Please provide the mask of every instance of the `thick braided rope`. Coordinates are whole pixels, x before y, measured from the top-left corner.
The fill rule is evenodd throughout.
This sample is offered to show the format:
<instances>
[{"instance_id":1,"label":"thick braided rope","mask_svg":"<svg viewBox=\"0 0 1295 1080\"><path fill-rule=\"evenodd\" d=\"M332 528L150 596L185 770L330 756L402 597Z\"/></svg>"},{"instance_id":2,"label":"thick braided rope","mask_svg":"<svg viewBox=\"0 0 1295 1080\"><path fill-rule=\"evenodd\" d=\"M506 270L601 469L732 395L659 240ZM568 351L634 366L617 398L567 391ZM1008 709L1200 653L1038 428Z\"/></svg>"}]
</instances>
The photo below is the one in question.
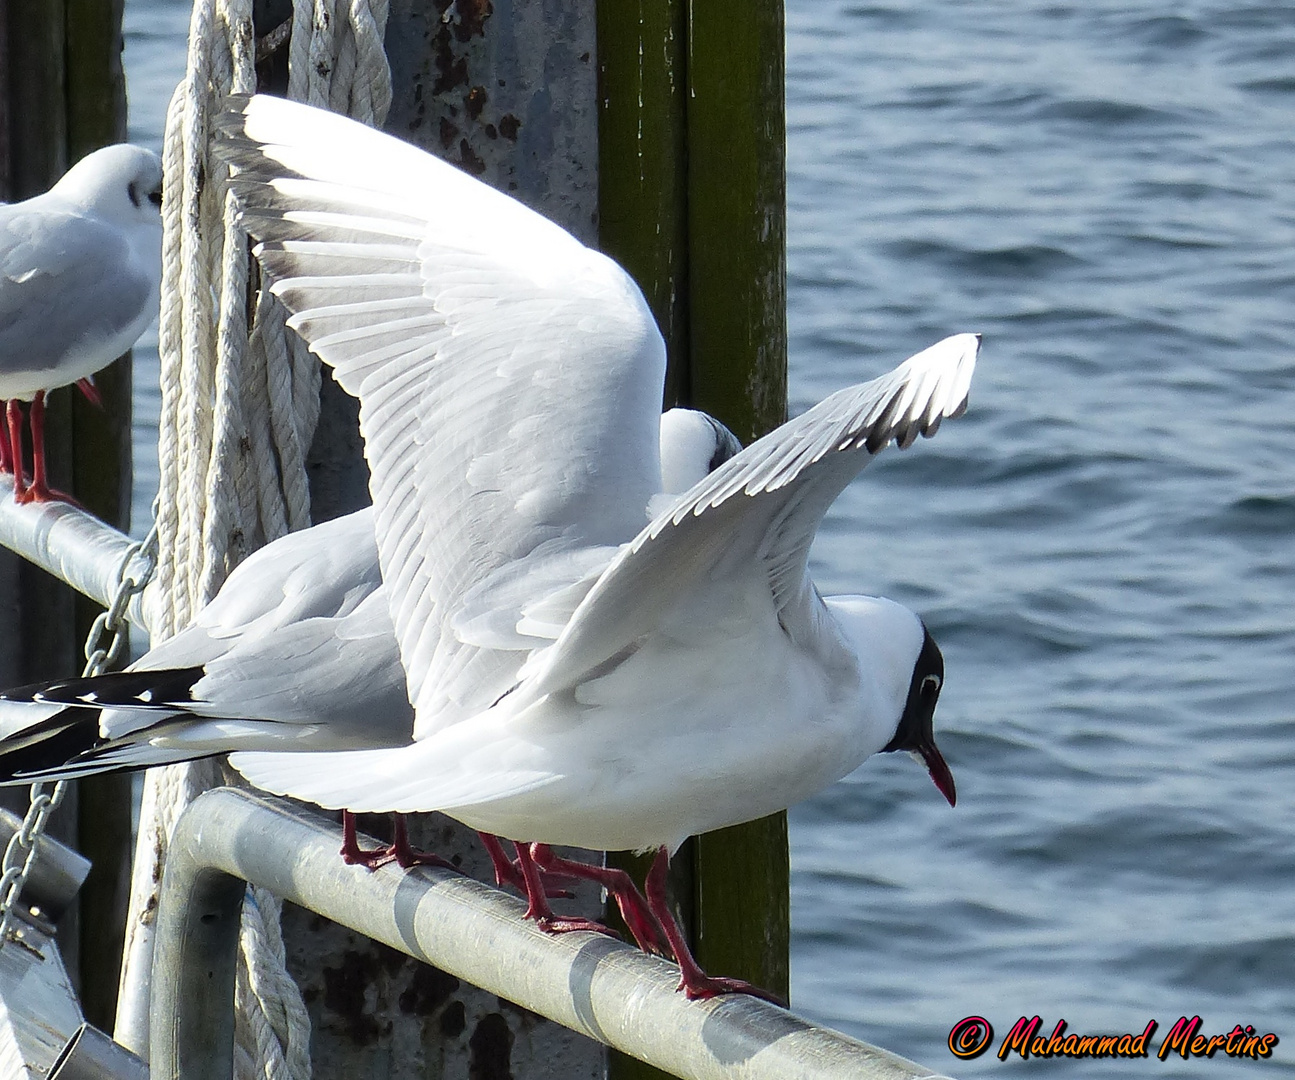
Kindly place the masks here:
<instances>
[{"instance_id":1,"label":"thick braided rope","mask_svg":"<svg viewBox=\"0 0 1295 1080\"><path fill-rule=\"evenodd\" d=\"M159 326L159 355L176 355L180 350L182 320L179 283L181 260L181 199L166 199L163 206L162 281ZM178 468L176 460L178 441L174 436L171 416L163 415L159 422L159 495L156 505L160 547L174 548L179 527ZM163 152L163 169L166 176L178 175L183 142L178 135L184 104L183 83L171 98L166 119ZM170 365L161 371L161 396L165 403L179 398L180 365ZM155 577L159 594L169 597L173 591L174 560L168 560L165 566L159 564ZM153 631L161 637L169 636L175 629L169 622L170 604L159 615Z\"/></svg>"},{"instance_id":2,"label":"thick braided rope","mask_svg":"<svg viewBox=\"0 0 1295 1080\"><path fill-rule=\"evenodd\" d=\"M164 222L161 333L163 407L159 428L161 482L159 592L154 638L161 640L189 623L247 552L309 522L309 497L304 464L319 410L320 367L296 336L286 330L283 309L264 292L258 293L251 327L247 325L248 294L258 283L257 269L249 265L247 238L234 222L224 168L209 152L208 122L227 92L255 90L252 0L196 0L191 21L188 71L169 110L163 158L168 197ZM368 123L382 123L391 100L390 74L381 45L389 4L382 0L295 0L293 30L289 44L289 96L342 111ZM236 1077L295 1080L309 1077L309 1023L303 1003L284 966L278 900L257 889L246 907L240 942ZM152 915L167 841L178 814L202 791L221 782L218 766L203 762L150 771L145 782L116 1037L138 1052L147 1046L147 987L152 948Z\"/></svg>"},{"instance_id":3,"label":"thick braided rope","mask_svg":"<svg viewBox=\"0 0 1295 1080\"><path fill-rule=\"evenodd\" d=\"M236 1026L235 1041L246 1051L246 1061L252 1063L251 1070L235 1068L235 1076L281 1077L310 1077L309 1020L299 992L287 973L285 951L280 926L282 901L262 888L249 888L245 901L235 993L236 1002L257 1004L253 1009L240 1004L240 1023Z\"/></svg>"}]
</instances>

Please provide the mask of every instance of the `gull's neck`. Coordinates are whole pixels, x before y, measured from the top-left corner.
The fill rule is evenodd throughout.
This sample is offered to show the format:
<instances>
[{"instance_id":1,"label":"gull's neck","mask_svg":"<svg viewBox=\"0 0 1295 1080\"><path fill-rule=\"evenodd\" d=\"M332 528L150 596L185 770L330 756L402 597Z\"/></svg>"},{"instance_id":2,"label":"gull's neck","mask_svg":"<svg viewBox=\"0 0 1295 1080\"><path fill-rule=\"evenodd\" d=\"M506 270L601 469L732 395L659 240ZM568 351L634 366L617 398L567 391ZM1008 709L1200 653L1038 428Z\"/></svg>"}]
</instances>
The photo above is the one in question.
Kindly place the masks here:
<instances>
[{"instance_id":1,"label":"gull's neck","mask_svg":"<svg viewBox=\"0 0 1295 1080\"><path fill-rule=\"evenodd\" d=\"M905 708L915 665L925 640L925 629L919 617L907 608L884 598L848 595L824 598L824 603L843 640L844 647L855 659L857 715L868 755L878 751L892 739Z\"/></svg>"}]
</instances>

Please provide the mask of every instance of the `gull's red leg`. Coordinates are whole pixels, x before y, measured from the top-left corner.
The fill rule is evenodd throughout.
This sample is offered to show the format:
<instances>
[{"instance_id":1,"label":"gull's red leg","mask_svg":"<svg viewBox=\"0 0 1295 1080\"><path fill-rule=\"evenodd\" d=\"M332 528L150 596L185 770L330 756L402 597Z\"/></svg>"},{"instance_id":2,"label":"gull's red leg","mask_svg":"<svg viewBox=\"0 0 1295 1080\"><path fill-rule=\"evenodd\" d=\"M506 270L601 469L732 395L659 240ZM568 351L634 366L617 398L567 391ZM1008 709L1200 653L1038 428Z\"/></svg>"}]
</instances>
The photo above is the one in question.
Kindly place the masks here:
<instances>
[{"instance_id":1,"label":"gull's red leg","mask_svg":"<svg viewBox=\"0 0 1295 1080\"><path fill-rule=\"evenodd\" d=\"M511 886L521 892L526 893L526 886L520 867L519 861L508 858L498 837L492 834L480 832L478 834L491 859L497 886L501 888ZM563 885L573 883L572 875L554 874L540 867L546 898L569 898L573 895Z\"/></svg>"},{"instance_id":2,"label":"gull's red leg","mask_svg":"<svg viewBox=\"0 0 1295 1080\"><path fill-rule=\"evenodd\" d=\"M393 814L393 841L388 850L392 858L404 869L419 865L436 867L461 872L452 862L432 852L417 850L409 843L407 820L405 814Z\"/></svg>"},{"instance_id":3,"label":"gull's red leg","mask_svg":"<svg viewBox=\"0 0 1295 1080\"><path fill-rule=\"evenodd\" d=\"M532 853L538 866L545 872L555 871L573 877L594 881L614 897L626 925L643 951L669 958L672 954L660 924L649 908L646 900L625 871L619 869L587 864L557 856L547 845L533 844Z\"/></svg>"},{"instance_id":4,"label":"gull's red leg","mask_svg":"<svg viewBox=\"0 0 1295 1080\"><path fill-rule=\"evenodd\" d=\"M518 864L508 858L498 837L492 834L480 832L479 836L492 862L497 887L511 886L520 891L525 891L526 885Z\"/></svg>"},{"instance_id":5,"label":"gull's red leg","mask_svg":"<svg viewBox=\"0 0 1295 1080\"><path fill-rule=\"evenodd\" d=\"M705 999L726 993L746 993L785 1007L786 1003L768 991L740 979L707 976L697 963L688 946L684 934L670 911L666 890L669 857L666 848L662 846L658 851L645 883L647 903L663 929L680 967L681 977L679 986L690 1000Z\"/></svg>"},{"instance_id":6,"label":"gull's red leg","mask_svg":"<svg viewBox=\"0 0 1295 1080\"><path fill-rule=\"evenodd\" d=\"M45 418L44 391L37 391L29 409L29 423L32 445L32 481L20 501L49 501L52 497L49 492L46 481L45 444Z\"/></svg>"},{"instance_id":7,"label":"gull's red leg","mask_svg":"<svg viewBox=\"0 0 1295 1080\"><path fill-rule=\"evenodd\" d=\"M82 393L86 400L96 407L102 409L103 405L101 396L94 381L93 375L88 377L78 380L75 385Z\"/></svg>"},{"instance_id":8,"label":"gull's red leg","mask_svg":"<svg viewBox=\"0 0 1295 1080\"><path fill-rule=\"evenodd\" d=\"M367 850L360 847L358 842L355 815L348 810L342 810L343 841L340 852L343 862L349 865L360 865L373 870L391 859L389 848L382 848Z\"/></svg>"},{"instance_id":9,"label":"gull's red leg","mask_svg":"<svg viewBox=\"0 0 1295 1080\"><path fill-rule=\"evenodd\" d=\"M515 841L519 865L525 883L528 905L524 917L532 919L546 932L557 933L586 930L615 937L619 936L613 930L594 920L575 916L560 916L553 912L546 897L539 866L535 862L530 845Z\"/></svg>"},{"instance_id":10,"label":"gull's red leg","mask_svg":"<svg viewBox=\"0 0 1295 1080\"><path fill-rule=\"evenodd\" d=\"M372 870L393 861L405 869L418 865L434 866L459 871L452 863L433 853L420 851L413 848L409 841L405 814L393 814L393 840L391 844L372 849L362 849L358 842L355 815L345 809L342 813L343 842L340 854L346 865L360 865Z\"/></svg>"},{"instance_id":11,"label":"gull's red leg","mask_svg":"<svg viewBox=\"0 0 1295 1080\"><path fill-rule=\"evenodd\" d=\"M372 849L361 849L358 840L355 814L347 810L342 810L343 842L340 852L343 861L348 865L360 865L371 871L395 859L392 845L387 845Z\"/></svg>"},{"instance_id":12,"label":"gull's red leg","mask_svg":"<svg viewBox=\"0 0 1295 1080\"><path fill-rule=\"evenodd\" d=\"M14 470L10 449L10 442L6 424L0 424L0 474L12 474ZM5 407L7 410L7 403L2 403Z\"/></svg>"},{"instance_id":13,"label":"gull's red leg","mask_svg":"<svg viewBox=\"0 0 1295 1080\"><path fill-rule=\"evenodd\" d=\"M31 483L21 493L15 480L15 500L20 503L64 501L79 505L75 499L64 493L50 488L47 484L45 454L45 391L37 391L29 410L29 425L31 430L33 469ZM15 455L15 465L21 465L20 455ZM11 420L11 440L13 427Z\"/></svg>"},{"instance_id":14,"label":"gull's red leg","mask_svg":"<svg viewBox=\"0 0 1295 1080\"><path fill-rule=\"evenodd\" d=\"M7 401L6 416L12 470L14 478L14 493L15 501L21 501L26 489L26 484L23 467L22 440L22 415L19 402L15 399Z\"/></svg>"}]
</instances>

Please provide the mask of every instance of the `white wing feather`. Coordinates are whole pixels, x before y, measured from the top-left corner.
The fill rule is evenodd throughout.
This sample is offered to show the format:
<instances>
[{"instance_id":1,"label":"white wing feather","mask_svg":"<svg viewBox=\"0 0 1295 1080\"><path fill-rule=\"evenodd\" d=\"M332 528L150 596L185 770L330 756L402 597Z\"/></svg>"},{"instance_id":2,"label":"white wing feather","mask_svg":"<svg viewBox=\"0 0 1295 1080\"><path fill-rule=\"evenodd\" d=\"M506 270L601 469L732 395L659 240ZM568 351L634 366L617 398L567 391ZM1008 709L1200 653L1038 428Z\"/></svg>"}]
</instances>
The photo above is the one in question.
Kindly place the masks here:
<instances>
[{"instance_id":1,"label":"white wing feather","mask_svg":"<svg viewBox=\"0 0 1295 1080\"><path fill-rule=\"evenodd\" d=\"M523 640L519 649L490 648L460 640L452 626L465 595L481 605L483 584L502 567L529 560L541 582L554 579L542 563L591 546L620 545L634 536L659 482L657 437L665 348L640 292L620 268L547 220L433 157L361 125L275 98L238 99L221 120L226 154L239 171L232 183L276 292L293 313L292 324L360 403L377 520L379 552L401 654L418 717L417 736L481 711L512 687L529 649L548 642Z\"/></svg>"},{"instance_id":2,"label":"white wing feather","mask_svg":"<svg viewBox=\"0 0 1295 1080\"><path fill-rule=\"evenodd\" d=\"M837 392L728 460L659 514L618 556L587 595L553 647L537 657L526 693L536 696L570 687L652 630L681 597L706 589L724 589L726 566L743 567L758 559L764 566L784 630L797 642L813 649L822 623L823 607L806 570L809 549L826 509L860 470L892 440L905 448L919 435L932 436L943 419L959 415L965 408L979 343L978 335L962 334L942 340L876 380Z\"/></svg>"}]
</instances>

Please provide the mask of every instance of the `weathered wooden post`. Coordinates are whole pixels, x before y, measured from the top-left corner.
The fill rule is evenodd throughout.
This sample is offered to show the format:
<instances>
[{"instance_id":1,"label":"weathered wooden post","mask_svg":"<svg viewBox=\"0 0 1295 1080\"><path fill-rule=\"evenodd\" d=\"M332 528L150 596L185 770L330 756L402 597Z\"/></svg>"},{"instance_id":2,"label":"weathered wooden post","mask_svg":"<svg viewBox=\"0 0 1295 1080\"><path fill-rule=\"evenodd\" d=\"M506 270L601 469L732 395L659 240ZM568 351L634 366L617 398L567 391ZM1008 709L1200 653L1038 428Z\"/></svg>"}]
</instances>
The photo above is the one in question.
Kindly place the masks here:
<instances>
[{"instance_id":1,"label":"weathered wooden post","mask_svg":"<svg viewBox=\"0 0 1295 1080\"><path fill-rule=\"evenodd\" d=\"M0 11L0 82L3 120L0 138L0 198L20 200L48 188L70 165L97 147L125 138L125 89L121 66L121 0L1 0ZM82 781L53 818L51 832L70 841L95 864L80 894L79 915L64 921L59 940L69 969L78 980L87 1017L100 1027L112 1024L124 907L123 872L130 854L129 779ZM130 502L131 371L125 357L96 378L105 406L98 411L66 390L51 396L47 418L52 483L70 492L105 521L126 528ZM15 556L0 554L0 594L5 632L0 638L0 682L8 686L81 671L81 645L99 609ZM3 803L21 814L27 802L24 789L7 789Z\"/></svg>"},{"instance_id":2,"label":"weathered wooden post","mask_svg":"<svg viewBox=\"0 0 1295 1080\"><path fill-rule=\"evenodd\" d=\"M670 359L665 405L687 404L717 415L747 443L782 422L786 412L784 47L782 0L757 0L737 17L723 6L680 0L627 3L604 0L599 5L600 139L599 177L602 248L628 268L642 286L666 338ZM788 995L789 899L786 814L695 838L677 856L671 882L691 932L698 959L706 969L743 978ZM612 1076L618 1079L661 1075L636 1061L613 1055ZM641 876L648 860L614 856L614 861Z\"/></svg>"},{"instance_id":3,"label":"weathered wooden post","mask_svg":"<svg viewBox=\"0 0 1295 1080\"><path fill-rule=\"evenodd\" d=\"M78 783L77 849L92 861L92 869L79 895L80 911L79 969L81 1005L88 1022L110 1031L115 1011L132 849L131 822L131 777L121 774L84 779ZM124 0L65 0L68 162L75 162L96 148L126 139L127 103L122 61L122 23ZM95 409L78 394L67 393L71 403L73 489L84 505L99 518L124 530L130 526L132 479L131 435L133 374L129 357L123 357L95 377L105 408ZM88 599L76 597L76 640L83 642L100 608Z\"/></svg>"}]
</instances>

